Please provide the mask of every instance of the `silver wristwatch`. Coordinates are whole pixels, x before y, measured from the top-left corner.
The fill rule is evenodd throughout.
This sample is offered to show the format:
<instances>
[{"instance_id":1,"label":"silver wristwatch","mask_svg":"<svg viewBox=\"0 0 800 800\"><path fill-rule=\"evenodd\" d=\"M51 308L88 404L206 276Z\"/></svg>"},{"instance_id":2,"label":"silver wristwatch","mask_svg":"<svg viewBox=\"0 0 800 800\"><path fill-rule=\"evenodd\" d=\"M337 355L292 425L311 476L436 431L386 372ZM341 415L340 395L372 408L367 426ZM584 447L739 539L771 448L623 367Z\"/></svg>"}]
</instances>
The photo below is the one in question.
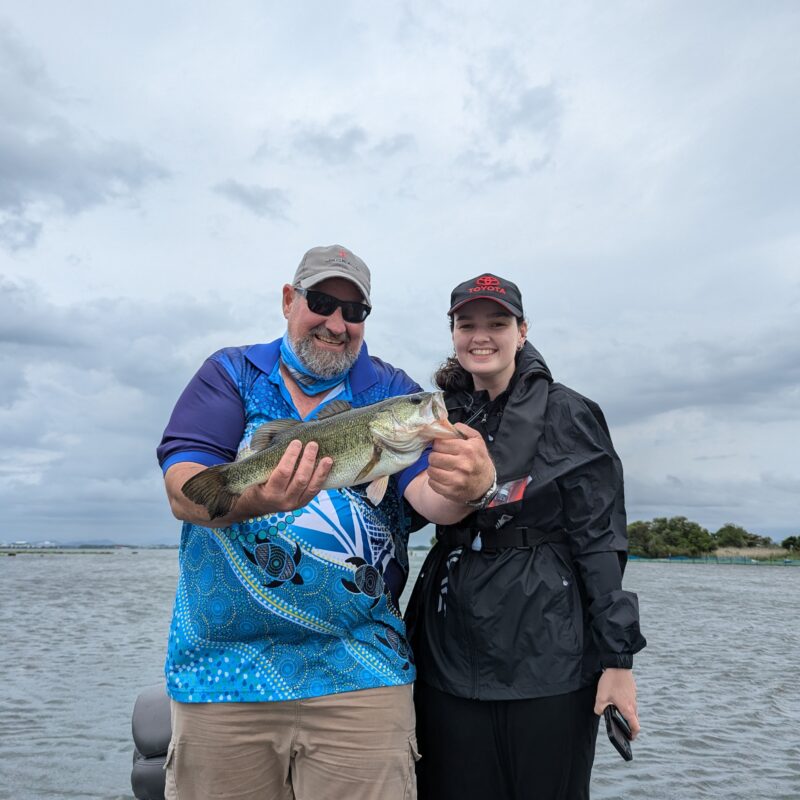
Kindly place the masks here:
<instances>
[{"instance_id":1,"label":"silver wristwatch","mask_svg":"<svg viewBox=\"0 0 800 800\"><path fill-rule=\"evenodd\" d=\"M464 503L468 506L478 510L484 509L489 504L496 494L498 490L497 475L496 470L495 470L492 482L488 490L482 496L475 500L467 501Z\"/></svg>"}]
</instances>

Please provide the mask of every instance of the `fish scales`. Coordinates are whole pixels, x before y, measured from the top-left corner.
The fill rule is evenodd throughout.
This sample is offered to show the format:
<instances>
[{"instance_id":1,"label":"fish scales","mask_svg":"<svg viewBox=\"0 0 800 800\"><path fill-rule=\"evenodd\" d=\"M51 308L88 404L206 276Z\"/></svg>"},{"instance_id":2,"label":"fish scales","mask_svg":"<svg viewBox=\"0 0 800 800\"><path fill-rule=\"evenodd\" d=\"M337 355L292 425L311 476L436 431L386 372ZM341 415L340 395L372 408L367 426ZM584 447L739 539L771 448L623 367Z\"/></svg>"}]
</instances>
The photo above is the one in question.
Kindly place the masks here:
<instances>
[{"instance_id":1,"label":"fish scales","mask_svg":"<svg viewBox=\"0 0 800 800\"><path fill-rule=\"evenodd\" d=\"M198 473L184 484L181 491L194 502L205 506L212 520L229 512L239 496L251 486L266 482L277 466L291 441L299 440L304 446L315 440L319 447L318 458L331 457L334 463L322 488L339 488L370 482L367 493L372 502L379 503L385 491L388 477L415 462L429 441L438 438L459 438L463 436L449 423L442 392L398 396L356 409L341 401L334 401L320 412L320 419L304 422L281 420L268 423L256 431L250 442L255 452L232 463L209 468Z\"/></svg>"},{"instance_id":2,"label":"fish scales","mask_svg":"<svg viewBox=\"0 0 800 800\"><path fill-rule=\"evenodd\" d=\"M339 488L352 484L373 455L374 441L369 424L374 420L375 414L358 413L363 409L353 409L319 421L315 420L298 424L274 437L269 448L255 453L240 462L234 462L230 468L232 475L241 471L241 478L232 480L230 486L241 493L251 484L265 481L276 468L291 440L299 440L304 446L310 442L317 442L319 448L317 460L328 456L335 460L323 488ZM413 463L419 456L418 452L409 463ZM241 470L236 469L237 463L241 465ZM424 448L424 442L419 452Z\"/></svg>"}]
</instances>

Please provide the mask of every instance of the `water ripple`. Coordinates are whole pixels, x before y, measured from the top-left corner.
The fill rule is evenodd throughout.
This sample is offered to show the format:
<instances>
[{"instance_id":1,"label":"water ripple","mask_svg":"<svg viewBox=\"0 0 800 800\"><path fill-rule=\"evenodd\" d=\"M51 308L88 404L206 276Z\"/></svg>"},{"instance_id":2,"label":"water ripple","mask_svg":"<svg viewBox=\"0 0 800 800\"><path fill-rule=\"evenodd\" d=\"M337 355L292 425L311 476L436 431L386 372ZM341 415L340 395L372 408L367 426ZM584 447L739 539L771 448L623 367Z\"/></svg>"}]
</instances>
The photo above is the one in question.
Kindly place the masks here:
<instances>
[{"instance_id":1,"label":"water ripple","mask_svg":"<svg viewBox=\"0 0 800 800\"><path fill-rule=\"evenodd\" d=\"M606 739L601 726L593 779L593 800L705 800L797 800L800 796L800 687L797 677L800 636L796 610L800 584L800 568L631 562L626 578L627 588L639 592L643 629L650 645L635 661L643 732L634 744L635 761L623 763ZM142 551L103 555L0 558L0 668L6 680L0 703L0 800L68 800L132 800L129 785L131 755L130 714L140 688L160 681L177 573L176 551ZM412 552L412 569L419 570L422 554Z\"/></svg>"}]
</instances>

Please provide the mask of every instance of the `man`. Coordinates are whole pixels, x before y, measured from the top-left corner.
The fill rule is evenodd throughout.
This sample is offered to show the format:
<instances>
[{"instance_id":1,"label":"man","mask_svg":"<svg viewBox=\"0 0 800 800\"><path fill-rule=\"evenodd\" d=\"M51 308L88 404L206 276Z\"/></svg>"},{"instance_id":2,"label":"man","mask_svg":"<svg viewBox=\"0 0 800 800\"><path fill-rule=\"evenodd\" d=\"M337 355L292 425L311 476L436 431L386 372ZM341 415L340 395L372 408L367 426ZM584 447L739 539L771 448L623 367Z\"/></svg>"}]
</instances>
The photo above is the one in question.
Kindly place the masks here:
<instances>
[{"instance_id":1,"label":"man","mask_svg":"<svg viewBox=\"0 0 800 800\"><path fill-rule=\"evenodd\" d=\"M220 350L205 362L178 400L158 451L172 512L183 521L179 579L165 669L172 710L173 735L167 759L167 797L186 799L215 797L314 800L329 798L397 800L416 797L413 763L417 757L411 687L415 674L397 604L407 576L408 502L418 515L446 525L465 517L494 481L494 469L481 437L464 427L465 440L436 441L431 454L393 477L383 502L373 507L360 489L320 490L333 464L330 458L317 459L317 444L293 441L268 481L245 490L231 511L211 522L205 509L186 498L180 489L190 477L211 466L233 460L259 426L276 418L313 419L334 397L357 407L421 389L406 374L369 355L364 340L364 322L371 310L369 269L353 252L336 245L308 250L281 297L287 332L273 343ZM366 578L388 592L360 591ZM266 570L273 580L260 580Z\"/></svg>"}]
</instances>

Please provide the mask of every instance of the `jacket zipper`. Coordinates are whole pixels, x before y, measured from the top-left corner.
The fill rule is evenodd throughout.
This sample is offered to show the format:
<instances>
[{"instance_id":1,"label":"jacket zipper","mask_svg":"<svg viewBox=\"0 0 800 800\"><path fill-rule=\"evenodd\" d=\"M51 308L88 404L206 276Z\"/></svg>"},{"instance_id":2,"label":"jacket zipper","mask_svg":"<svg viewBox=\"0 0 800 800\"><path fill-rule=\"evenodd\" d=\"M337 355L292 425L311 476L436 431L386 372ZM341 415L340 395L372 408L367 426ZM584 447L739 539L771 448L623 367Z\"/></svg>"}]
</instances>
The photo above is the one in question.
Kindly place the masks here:
<instances>
[{"instance_id":1,"label":"jacket zipper","mask_svg":"<svg viewBox=\"0 0 800 800\"><path fill-rule=\"evenodd\" d=\"M471 607L465 604L462 610L462 627L467 644L467 648L471 675L471 682L470 695L471 699L478 699L478 672L477 653L474 642L469 621ZM465 547L461 560L461 565L464 569L462 576L463 585L468 586L467 577L469 568L472 562L471 554L468 555L468 548Z\"/></svg>"}]
</instances>

